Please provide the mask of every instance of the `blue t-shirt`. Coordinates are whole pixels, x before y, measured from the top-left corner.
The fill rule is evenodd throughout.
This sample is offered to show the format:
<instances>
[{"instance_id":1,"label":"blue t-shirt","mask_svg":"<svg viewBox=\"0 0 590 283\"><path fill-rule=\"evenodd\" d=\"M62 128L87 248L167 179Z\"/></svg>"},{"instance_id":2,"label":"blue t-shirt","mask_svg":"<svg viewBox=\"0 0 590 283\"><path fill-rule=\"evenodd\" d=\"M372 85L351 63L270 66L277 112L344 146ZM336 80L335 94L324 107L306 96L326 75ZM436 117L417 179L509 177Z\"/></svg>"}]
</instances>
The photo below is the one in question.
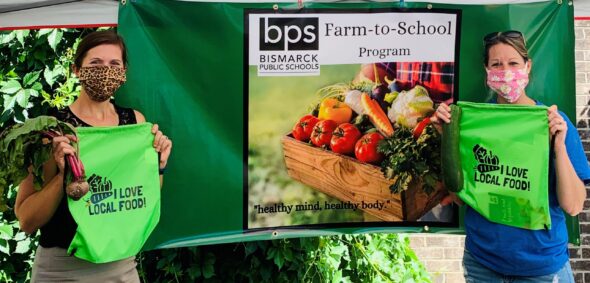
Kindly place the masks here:
<instances>
[{"instance_id":1,"label":"blue t-shirt","mask_svg":"<svg viewBox=\"0 0 590 283\"><path fill-rule=\"evenodd\" d=\"M549 205L552 224L550 230L528 230L490 222L474 210L467 206L464 220L466 232L465 247L479 263L501 274L515 276L540 276L557 272L569 259L567 246L568 238L564 213L558 203L556 192L556 177L552 159L550 160L549 175ZM568 155L578 177L586 183L590 180L590 169L576 128L564 113L560 112L568 127L565 142ZM538 101L537 105L541 105Z\"/></svg>"}]
</instances>

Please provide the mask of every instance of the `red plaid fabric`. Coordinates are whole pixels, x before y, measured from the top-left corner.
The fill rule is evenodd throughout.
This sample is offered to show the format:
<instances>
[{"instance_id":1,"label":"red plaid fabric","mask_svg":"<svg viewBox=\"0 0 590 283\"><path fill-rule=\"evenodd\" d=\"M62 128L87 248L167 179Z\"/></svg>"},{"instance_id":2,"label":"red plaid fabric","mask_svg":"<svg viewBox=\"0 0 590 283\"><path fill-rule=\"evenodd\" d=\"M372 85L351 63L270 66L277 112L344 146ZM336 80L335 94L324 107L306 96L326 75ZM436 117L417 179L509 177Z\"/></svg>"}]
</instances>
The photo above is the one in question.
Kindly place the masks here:
<instances>
[{"instance_id":1,"label":"red plaid fabric","mask_svg":"<svg viewBox=\"0 0 590 283\"><path fill-rule=\"evenodd\" d=\"M436 102L442 102L451 99L454 91L454 62L394 62L392 63L380 63L380 67L385 69L389 78L395 77L401 85L402 89L406 90L418 85L425 87L428 91L431 98Z\"/></svg>"}]
</instances>

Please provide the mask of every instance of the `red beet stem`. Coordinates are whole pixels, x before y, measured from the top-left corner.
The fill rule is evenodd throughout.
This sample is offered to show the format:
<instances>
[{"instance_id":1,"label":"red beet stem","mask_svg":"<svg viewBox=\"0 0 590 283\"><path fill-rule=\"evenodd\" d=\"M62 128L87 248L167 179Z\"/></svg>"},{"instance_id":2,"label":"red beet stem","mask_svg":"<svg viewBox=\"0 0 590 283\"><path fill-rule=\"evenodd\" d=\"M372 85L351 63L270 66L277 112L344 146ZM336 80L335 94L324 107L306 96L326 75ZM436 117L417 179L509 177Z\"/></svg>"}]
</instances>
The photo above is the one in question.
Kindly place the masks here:
<instances>
[{"instance_id":1,"label":"red beet stem","mask_svg":"<svg viewBox=\"0 0 590 283\"><path fill-rule=\"evenodd\" d=\"M85 170L83 164L81 160L77 155L76 157L77 162L78 160L78 166L80 170L81 176L83 178L85 178Z\"/></svg>"},{"instance_id":2,"label":"red beet stem","mask_svg":"<svg viewBox=\"0 0 590 283\"><path fill-rule=\"evenodd\" d=\"M59 134L52 131L43 131L42 134L46 136L51 138L55 138L55 137L59 136Z\"/></svg>"},{"instance_id":3,"label":"red beet stem","mask_svg":"<svg viewBox=\"0 0 590 283\"><path fill-rule=\"evenodd\" d=\"M80 179L82 175L79 168L74 156L69 154L66 157L70 167L74 176L74 180L76 181Z\"/></svg>"}]
</instances>

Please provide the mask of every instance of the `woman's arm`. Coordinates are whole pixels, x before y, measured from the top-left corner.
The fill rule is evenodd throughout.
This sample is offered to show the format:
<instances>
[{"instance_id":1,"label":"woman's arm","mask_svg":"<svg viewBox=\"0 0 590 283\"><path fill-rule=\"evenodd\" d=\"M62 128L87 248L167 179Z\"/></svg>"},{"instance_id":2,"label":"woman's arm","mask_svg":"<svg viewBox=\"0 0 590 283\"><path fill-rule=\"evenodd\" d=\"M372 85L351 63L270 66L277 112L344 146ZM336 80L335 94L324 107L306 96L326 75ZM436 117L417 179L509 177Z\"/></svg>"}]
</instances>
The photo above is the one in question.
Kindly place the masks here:
<instances>
[{"instance_id":1,"label":"woman's arm","mask_svg":"<svg viewBox=\"0 0 590 283\"><path fill-rule=\"evenodd\" d=\"M568 128L567 123L559 113L556 106L552 105L548 110L549 126L550 132L554 139L554 145L553 149L555 154L555 160L554 160L557 182L557 195L558 201L562 209L571 216L575 216L583 210L584 202L586 198L586 190L583 183L578 176L569 157L565 143L566 136Z\"/></svg>"},{"instance_id":2,"label":"woman's arm","mask_svg":"<svg viewBox=\"0 0 590 283\"><path fill-rule=\"evenodd\" d=\"M583 210L584 202L586 198L586 190L583 183L577 175L570 160L565 146L558 146L556 145L554 149L555 151L555 166L557 181L557 195L559 203L562 209L571 216L575 216Z\"/></svg>"},{"instance_id":3,"label":"woman's arm","mask_svg":"<svg viewBox=\"0 0 590 283\"><path fill-rule=\"evenodd\" d=\"M55 212L64 194L63 185L63 176L65 161L64 155L69 154L74 154L75 150L70 144L70 139L75 139L72 137L59 136L53 139L53 158L44 164L43 169L43 173L45 182L42 189L38 192L34 188L32 172L20 183L15 205L15 213L20 225L21 230L30 235L49 221Z\"/></svg>"}]
</instances>

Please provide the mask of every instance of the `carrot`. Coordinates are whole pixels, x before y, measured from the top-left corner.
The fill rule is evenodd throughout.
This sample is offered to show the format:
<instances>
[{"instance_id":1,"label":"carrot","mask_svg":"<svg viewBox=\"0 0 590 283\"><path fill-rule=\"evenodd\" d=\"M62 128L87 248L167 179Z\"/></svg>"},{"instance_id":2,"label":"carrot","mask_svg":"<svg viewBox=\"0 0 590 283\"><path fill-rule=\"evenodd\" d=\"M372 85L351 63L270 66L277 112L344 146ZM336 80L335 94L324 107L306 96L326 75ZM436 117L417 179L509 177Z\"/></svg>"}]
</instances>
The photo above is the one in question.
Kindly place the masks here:
<instances>
[{"instance_id":1,"label":"carrot","mask_svg":"<svg viewBox=\"0 0 590 283\"><path fill-rule=\"evenodd\" d=\"M371 99L367 93L362 93L361 98L361 102L365 112L368 116L373 125L377 128L377 130L387 137L393 135L394 130L392 125L384 111L383 111L379 105L375 100Z\"/></svg>"},{"instance_id":2,"label":"carrot","mask_svg":"<svg viewBox=\"0 0 590 283\"><path fill-rule=\"evenodd\" d=\"M94 204L98 203L105 199L106 199L112 195L114 193L112 192L102 192L100 193L93 193L90 199L90 201Z\"/></svg>"},{"instance_id":3,"label":"carrot","mask_svg":"<svg viewBox=\"0 0 590 283\"><path fill-rule=\"evenodd\" d=\"M494 171L496 171L500 169L500 167L496 165L486 164L479 164L478 166L477 164L477 169L480 173L484 173Z\"/></svg>"}]
</instances>

